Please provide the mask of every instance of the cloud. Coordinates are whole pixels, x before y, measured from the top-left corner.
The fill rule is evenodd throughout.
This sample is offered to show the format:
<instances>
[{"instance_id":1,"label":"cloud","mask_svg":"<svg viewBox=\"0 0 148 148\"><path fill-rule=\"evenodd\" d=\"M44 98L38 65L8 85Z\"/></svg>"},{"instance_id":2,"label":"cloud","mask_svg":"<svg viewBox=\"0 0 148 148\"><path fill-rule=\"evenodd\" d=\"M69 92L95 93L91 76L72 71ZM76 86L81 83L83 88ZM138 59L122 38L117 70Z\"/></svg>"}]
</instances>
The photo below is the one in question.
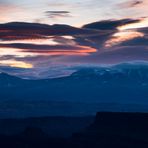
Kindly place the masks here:
<instances>
[{"instance_id":1,"label":"cloud","mask_svg":"<svg viewBox=\"0 0 148 148\"><path fill-rule=\"evenodd\" d=\"M85 46L73 45L75 46L67 45L42 45L28 44L16 43L14 44L0 44L0 48L10 49L11 48L17 49L21 49L20 52L25 52L43 55L47 56L48 55L86 55L90 53L96 52L96 49L89 47Z\"/></svg>"},{"instance_id":2,"label":"cloud","mask_svg":"<svg viewBox=\"0 0 148 148\"><path fill-rule=\"evenodd\" d=\"M98 59L101 61L99 62L105 63L109 63L107 64L111 63L114 64L124 62L132 61L141 60L146 60L147 62L148 56L148 47L144 46L120 46L122 47L117 47L111 51L103 53L98 56Z\"/></svg>"},{"instance_id":3,"label":"cloud","mask_svg":"<svg viewBox=\"0 0 148 148\"><path fill-rule=\"evenodd\" d=\"M0 24L0 56L8 59L1 59L3 65L6 64L10 66L16 66L22 62L21 67L26 66L24 63L29 64L28 63L32 65L32 67L37 67L40 65L39 63L45 64L47 66L46 64L52 64L48 62L55 61L58 55L59 56L85 56L92 53L96 52L97 50L91 46L79 45L75 40L76 37L84 37L91 36L93 35L102 33L103 32L89 29L78 28L66 25L51 25L35 23L15 22L10 22L12 23ZM47 61L45 61L45 57L47 57ZM38 59L34 57L39 57Z\"/></svg>"},{"instance_id":4,"label":"cloud","mask_svg":"<svg viewBox=\"0 0 148 148\"><path fill-rule=\"evenodd\" d=\"M134 61L147 61L148 57L148 47L144 46L122 46L118 47L113 47L115 48L109 51L106 51L102 53L97 53L99 54L92 55L85 57L79 57L71 58L71 62L72 61L76 63L77 63L77 61L82 64L114 64L125 62ZM68 62L70 60L69 57L67 57L64 62Z\"/></svg>"},{"instance_id":5,"label":"cloud","mask_svg":"<svg viewBox=\"0 0 148 148\"><path fill-rule=\"evenodd\" d=\"M15 22L3 24L0 24L0 39L3 41L0 43L9 43L11 40L11 43L15 42L15 43L19 42L23 43L36 43L41 41L42 38L42 42L43 46L45 43L51 44L77 44L83 46L90 46L90 47L99 49L103 47L105 42L115 37L114 36L114 35L118 33L119 31L119 27L131 25L132 27L132 24L138 23L142 20L140 19L124 19L120 20L109 20L97 22L92 23L84 25L82 28L78 28L66 25L51 25L35 23ZM121 41L127 41L122 39L124 39L128 37L127 34L125 38L124 34L125 33L120 33L121 37L116 37L118 40L119 38L123 40ZM133 30L132 35L132 39L138 35L142 34L142 31L137 33L136 34ZM71 38L66 38L66 36L70 37ZM128 32L128 36L129 34L131 32ZM131 33L130 36L131 38ZM33 40L38 40L36 41Z\"/></svg>"},{"instance_id":6,"label":"cloud","mask_svg":"<svg viewBox=\"0 0 148 148\"><path fill-rule=\"evenodd\" d=\"M144 1L142 0L128 0L128 1L121 3L118 5L122 8L127 8L140 7L138 6L143 5Z\"/></svg>"},{"instance_id":7,"label":"cloud","mask_svg":"<svg viewBox=\"0 0 148 148\"><path fill-rule=\"evenodd\" d=\"M3 65L11 67L21 68L25 68L30 69L28 68L33 68L33 65L29 63L26 62L13 60L12 59L10 60L2 60L0 63L0 65Z\"/></svg>"},{"instance_id":8,"label":"cloud","mask_svg":"<svg viewBox=\"0 0 148 148\"><path fill-rule=\"evenodd\" d=\"M120 20L106 20L92 23L84 25L83 28L95 29L102 30L108 30L117 29L118 25L119 26L130 24L136 23L140 21L139 19L122 19Z\"/></svg>"},{"instance_id":9,"label":"cloud","mask_svg":"<svg viewBox=\"0 0 148 148\"><path fill-rule=\"evenodd\" d=\"M122 43L123 42L129 39L130 40L136 38L140 36L143 37L142 32L143 31L135 33L134 31L130 32L128 30L128 34L126 34L121 32L120 33L118 28L121 26L131 25L132 27L132 24L138 23L142 20L140 19L124 19L120 20L109 20L97 22L92 23L84 25L82 28L78 28L66 25L51 25L35 23L15 22L3 24L0 24L0 39L3 41L0 43L6 43L13 42L17 43L17 41L23 43L32 43L37 44L39 45L34 45L36 49L37 48L46 48L45 43L48 43L48 45L55 44L59 44L87 46L100 50L109 40L117 42L117 40ZM41 45L36 42L41 41L40 39L42 39L42 46L39 46ZM17 44L13 44L14 46L19 45ZM66 37L70 37L71 38L66 38ZM118 34L118 36L114 35ZM54 48L52 45L51 47ZM33 41L36 40L38 41Z\"/></svg>"},{"instance_id":10,"label":"cloud","mask_svg":"<svg viewBox=\"0 0 148 148\"><path fill-rule=\"evenodd\" d=\"M105 46L107 47L111 47L125 42L128 41L138 38L143 38L144 36L144 34L140 32L134 31L126 31L128 32L124 31L126 32L118 32L114 34L113 34L111 38L105 42Z\"/></svg>"},{"instance_id":11,"label":"cloud","mask_svg":"<svg viewBox=\"0 0 148 148\"><path fill-rule=\"evenodd\" d=\"M14 75L18 77L20 77L26 79L45 79L49 78L62 77L67 76L73 73L76 70L71 69L70 66L64 65L56 66L58 65L54 65L50 67L47 67L46 65L46 69L34 68L30 69L14 67L4 66L0 66L0 72L7 73L10 75Z\"/></svg>"},{"instance_id":12,"label":"cloud","mask_svg":"<svg viewBox=\"0 0 148 148\"><path fill-rule=\"evenodd\" d=\"M0 59L1 67L10 67L12 68L20 66L21 67L20 72L22 68L32 67L28 72L27 70L26 76L32 73L33 77L41 77L41 75L46 76L50 74L46 70L56 65L58 68L52 71L58 75L60 67L63 65L69 65L84 64L117 63L126 61L137 60L144 60L148 59L147 47L148 39L148 27L146 27L145 18L141 18L137 19L132 19L110 20L106 20L92 23L84 25L80 28L75 27L64 24L52 25L36 23L17 22L13 22L2 24L0 24ZM104 46L108 43L112 46ZM25 76L25 71L21 75Z\"/></svg>"},{"instance_id":13,"label":"cloud","mask_svg":"<svg viewBox=\"0 0 148 148\"><path fill-rule=\"evenodd\" d=\"M69 11L46 11L45 13L49 18L53 19L57 19L65 17L72 17Z\"/></svg>"},{"instance_id":14,"label":"cloud","mask_svg":"<svg viewBox=\"0 0 148 148\"><path fill-rule=\"evenodd\" d=\"M123 2L122 2L117 5L117 8L121 9L119 10L124 9L125 13L126 15L126 13L130 15L130 16L135 18L140 17L147 17L148 11L147 7L148 5L148 1L146 0L127 0Z\"/></svg>"},{"instance_id":15,"label":"cloud","mask_svg":"<svg viewBox=\"0 0 148 148\"><path fill-rule=\"evenodd\" d=\"M101 32L88 29L78 28L67 25L51 25L35 23L16 22L10 22L12 23L0 24L0 39L3 40L16 40L33 39L45 39L52 36L72 36L70 35L77 36L88 36L100 33L103 33Z\"/></svg>"},{"instance_id":16,"label":"cloud","mask_svg":"<svg viewBox=\"0 0 148 148\"><path fill-rule=\"evenodd\" d=\"M138 27L142 27L144 24L144 19L138 18L140 19L130 19L112 20L108 20L97 22L92 23L84 25L83 28L88 28L94 30L100 30L104 32L104 34L100 34L92 36L86 37L77 37L76 40L79 44L87 45L88 47L88 45L94 48L98 49L98 52L103 52L107 50L110 50L110 46L113 46L121 44L124 42L140 37L141 38L145 38L143 37L147 34L144 32L140 31L140 29L139 28L136 32L136 26ZM126 29L126 27L130 27L130 29ZM123 29L119 29L122 27L123 27ZM124 28L123 26L125 26L125 30Z\"/></svg>"},{"instance_id":17,"label":"cloud","mask_svg":"<svg viewBox=\"0 0 148 148\"><path fill-rule=\"evenodd\" d=\"M99 53L101 48L101 53L104 49L104 46L112 41L113 45L115 44L115 46L118 40L120 44L120 41L127 41L124 39L127 39L131 37L137 37L140 33L135 34L135 33L132 32L132 33L129 32L128 34L120 33L121 36L115 37L113 36L118 34L119 36L119 31L118 27L126 25L128 25L140 22L140 19L122 19L118 20L106 20L92 23L82 26L82 28L85 28L95 30L100 30L104 32L104 34L100 34L88 37L84 39L85 38L77 38L77 41L86 45L91 44L91 47L97 48L99 51Z\"/></svg>"},{"instance_id":18,"label":"cloud","mask_svg":"<svg viewBox=\"0 0 148 148\"><path fill-rule=\"evenodd\" d=\"M143 1L141 0L137 0L132 2L131 3L131 7L134 7L143 3Z\"/></svg>"},{"instance_id":19,"label":"cloud","mask_svg":"<svg viewBox=\"0 0 148 148\"><path fill-rule=\"evenodd\" d=\"M51 25L35 23L15 22L8 23L4 24L0 24L0 39L3 41L14 41L19 40L17 41L24 40L35 40L44 39L42 40L54 38L54 41L60 42L64 39L60 38L59 40L59 36L72 36L73 38L74 39L69 39L69 43L71 41L79 42L77 43L83 45L92 45L92 47L95 47L99 45L97 44L103 44L100 42L103 42L113 34L117 32L117 27L121 26L122 25L131 24L139 21L138 19L136 20L128 19L125 19L121 20L109 20L98 22L93 23L85 25L82 28L78 28L66 25Z\"/></svg>"},{"instance_id":20,"label":"cloud","mask_svg":"<svg viewBox=\"0 0 148 148\"><path fill-rule=\"evenodd\" d=\"M142 37L137 37L130 40L128 40L124 42L121 43L120 46L148 46L148 27L144 27L146 28L142 28L136 29L136 30L141 33L145 35Z\"/></svg>"}]
</instances>

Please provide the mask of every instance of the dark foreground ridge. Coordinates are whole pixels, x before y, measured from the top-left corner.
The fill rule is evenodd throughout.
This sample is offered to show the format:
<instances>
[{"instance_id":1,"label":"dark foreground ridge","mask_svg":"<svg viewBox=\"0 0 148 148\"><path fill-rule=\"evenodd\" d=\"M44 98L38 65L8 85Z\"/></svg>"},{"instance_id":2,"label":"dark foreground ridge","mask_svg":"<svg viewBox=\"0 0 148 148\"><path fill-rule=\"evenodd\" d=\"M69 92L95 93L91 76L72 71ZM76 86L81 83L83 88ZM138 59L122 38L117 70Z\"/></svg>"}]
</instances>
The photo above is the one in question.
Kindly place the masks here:
<instances>
[{"instance_id":1,"label":"dark foreground ridge","mask_svg":"<svg viewBox=\"0 0 148 148\"><path fill-rule=\"evenodd\" d=\"M88 127L85 131L74 135L74 137L73 137L80 147L109 148L140 148L138 147L144 148L148 147L148 114L146 113L131 113L111 112L98 112L96 116L94 123Z\"/></svg>"},{"instance_id":2,"label":"dark foreground ridge","mask_svg":"<svg viewBox=\"0 0 148 148\"><path fill-rule=\"evenodd\" d=\"M96 116L95 120L91 125L77 133L74 133L71 137L67 138L55 138L51 137L45 132L41 129L36 127L33 127L27 128L22 132L13 136L7 136L1 135L0 138L0 147L3 148L38 148L60 148L58 147L67 148L148 148L148 114L146 113L132 113L112 112L99 112Z\"/></svg>"}]
</instances>

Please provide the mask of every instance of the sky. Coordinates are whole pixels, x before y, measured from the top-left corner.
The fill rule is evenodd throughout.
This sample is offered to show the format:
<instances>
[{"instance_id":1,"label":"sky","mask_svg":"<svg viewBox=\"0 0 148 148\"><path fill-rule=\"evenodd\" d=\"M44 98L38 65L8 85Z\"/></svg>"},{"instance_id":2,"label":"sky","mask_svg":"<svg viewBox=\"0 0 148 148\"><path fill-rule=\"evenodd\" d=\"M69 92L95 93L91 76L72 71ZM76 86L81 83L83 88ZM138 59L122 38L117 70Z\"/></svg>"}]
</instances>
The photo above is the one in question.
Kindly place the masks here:
<instances>
[{"instance_id":1,"label":"sky","mask_svg":"<svg viewBox=\"0 0 148 148\"><path fill-rule=\"evenodd\" d=\"M0 72L4 72L25 78L43 78L64 76L71 73L71 67L75 67L81 65L102 65L115 64L132 61L148 61L148 0L80 0L15 0L0 0Z\"/></svg>"}]
</instances>

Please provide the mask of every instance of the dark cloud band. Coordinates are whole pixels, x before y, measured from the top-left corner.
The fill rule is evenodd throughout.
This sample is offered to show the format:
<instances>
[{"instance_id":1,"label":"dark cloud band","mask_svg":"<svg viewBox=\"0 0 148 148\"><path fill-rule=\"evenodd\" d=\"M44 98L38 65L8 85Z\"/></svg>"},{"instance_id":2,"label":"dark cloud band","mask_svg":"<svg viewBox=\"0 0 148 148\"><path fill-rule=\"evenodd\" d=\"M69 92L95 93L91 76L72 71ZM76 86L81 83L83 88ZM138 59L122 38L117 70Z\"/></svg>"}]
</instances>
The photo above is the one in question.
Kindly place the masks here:
<instances>
[{"instance_id":1,"label":"dark cloud band","mask_svg":"<svg viewBox=\"0 0 148 148\"><path fill-rule=\"evenodd\" d=\"M47 11L45 12L46 16L48 16L50 18L54 19L59 18L68 17L72 17L70 12L68 11Z\"/></svg>"}]
</instances>

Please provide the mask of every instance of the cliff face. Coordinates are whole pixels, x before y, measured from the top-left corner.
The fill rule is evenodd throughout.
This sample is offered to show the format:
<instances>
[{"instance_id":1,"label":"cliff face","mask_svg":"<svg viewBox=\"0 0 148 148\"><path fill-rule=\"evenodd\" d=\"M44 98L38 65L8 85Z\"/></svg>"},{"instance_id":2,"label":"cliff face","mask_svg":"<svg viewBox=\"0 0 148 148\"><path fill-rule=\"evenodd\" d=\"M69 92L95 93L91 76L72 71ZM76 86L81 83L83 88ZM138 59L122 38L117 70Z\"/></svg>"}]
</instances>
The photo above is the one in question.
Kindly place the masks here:
<instances>
[{"instance_id":1,"label":"cliff face","mask_svg":"<svg viewBox=\"0 0 148 148\"><path fill-rule=\"evenodd\" d=\"M90 129L94 129L94 128L100 131L100 129L106 130L108 129L116 131L116 130L120 131L122 130L127 131L144 132L148 131L148 114L146 113L136 113L118 112L98 112L95 119L94 123L90 126Z\"/></svg>"},{"instance_id":2,"label":"cliff face","mask_svg":"<svg viewBox=\"0 0 148 148\"><path fill-rule=\"evenodd\" d=\"M33 127L28 128L23 132L20 133L20 134L8 136L0 135L0 148L13 148L11 147L20 148L55 148L60 148L58 147L67 148L148 148L148 114L142 113L137 113L105 112L101 112L97 113L95 121L90 126L75 134L71 137L67 138L50 137L46 132L39 128Z\"/></svg>"},{"instance_id":3,"label":"cliff face","mask_svg":"<svg viewBox=\"0 0 148 148\"><path fill-rule=\"evenodd\" d=\"M78 147L91 147L98 148L96 147L102 148L106 148L111 147L116 148L123 148L127 147L131 148L140 147L145 148L143 147L148 147L148 114L140 113L126 113L104 112L101 112L97 113L96 118L93 124L88 127L84 132L78 133L73 136L75 143L77 143Z\"/></svg>"}]
</instances>

